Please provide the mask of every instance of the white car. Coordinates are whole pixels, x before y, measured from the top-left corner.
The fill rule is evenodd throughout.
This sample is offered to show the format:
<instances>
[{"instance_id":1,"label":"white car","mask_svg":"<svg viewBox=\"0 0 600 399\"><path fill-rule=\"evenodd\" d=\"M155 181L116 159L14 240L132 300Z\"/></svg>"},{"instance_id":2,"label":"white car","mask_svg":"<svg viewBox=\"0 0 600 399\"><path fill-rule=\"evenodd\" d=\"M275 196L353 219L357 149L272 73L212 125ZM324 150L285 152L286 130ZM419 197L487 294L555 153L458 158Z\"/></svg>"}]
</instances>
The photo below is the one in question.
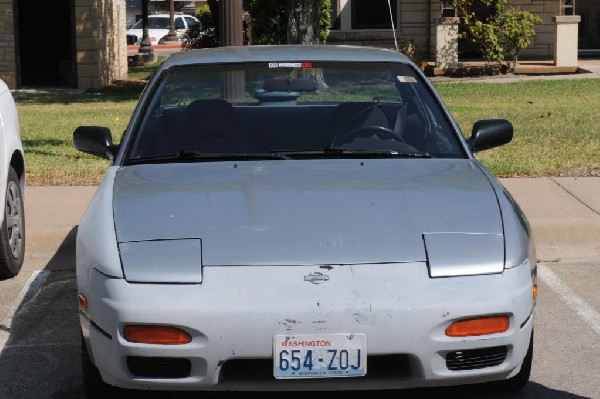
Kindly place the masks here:
<instances>
[{"instance_id":1,"label":"white car","mask_svg":"<svg viewBox=\"0 0 600 399\"><path fill-rule=\"evenodd\" d=\"M114 160L78 227L76 265L83 344L82 350L84 387L92 397L116 397L110 386L147 390L351 390L429 387L495 382L492 391L521 389L529 379L533 349L533 312L537 298L535 245L523 213L499 182L472 154L509 143L514 129L508 120L482 120L475 123L467 141L435 90L414 64L396 51L363 47L305 45L224 47L175 53L162 63L148 83L121 142L114 146L109 128L83 125L74 132L73 142L80 151Z\"/></svg>"},{"instance_id":2,"label":"white car","mask_svg":"<svg viewBox=\"0 0 600 399\"><path fill-rule=\"evenodd\" d=\"M169 14L157 14L148 16L148 34L152 45L160 44L164 44L164 38L169 32ZM198 19L192 16L186 15L175 15L175 29L178 37L180 40L187 31L187 30L199 23ZM126 32L127 36L127 43L130 45L139 45L143 36L143 21L139 20Z\"/></svg>"},{"instance_id":3,"label":"white car","mask_svg":"<svg viewBox=\"0 0 600 399\"><path fill-rule=\"evenodd\" d=\"M14 100L5 82L0 80L0 196L0 200L4 207L0 207L0 219L2 223L0 230L0 280L8 279L16 276L19 272L23 263L25 247L24 199L25 179L25 172L24 153L20 135L18 115Z\"/></svg>"}]
</instances>

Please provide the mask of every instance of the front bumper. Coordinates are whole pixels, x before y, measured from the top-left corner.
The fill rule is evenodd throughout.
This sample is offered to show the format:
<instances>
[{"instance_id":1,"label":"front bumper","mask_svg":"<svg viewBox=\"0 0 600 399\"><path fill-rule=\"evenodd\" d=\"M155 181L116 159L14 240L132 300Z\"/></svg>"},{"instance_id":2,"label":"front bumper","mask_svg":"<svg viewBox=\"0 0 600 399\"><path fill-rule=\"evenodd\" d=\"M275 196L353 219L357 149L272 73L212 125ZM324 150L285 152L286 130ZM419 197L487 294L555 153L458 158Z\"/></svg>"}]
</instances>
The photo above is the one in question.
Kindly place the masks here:
<instances>
[{"instance_id":1,"label":"front bumper","mask_svg":"<svg viewBox=\"0 0 600 399\"><path fill-rule=\"evenodd\" d=\"M505 379L518 371L527 351L533 325L532 273L529 263L507 270L500 274L431 279L424 263L338 266L326 271L316 266L254 267L203 267L203 283L195 285L133 284L121 279L109 278L94 270L89 292L82 292L89 300L88 313L82 313L81 321L88 349L103 378L107 383L124 388L174 390L318 390L341 389L388 389L456 385ZM356 378L286 380L274 380L268 369L261 375L255 373L257 365L272 365L273 339L276 334L324 334L329 333L366 333L369 363L383 359L403 363L397 374L387 368L383 374ZM194 338L190 344L177 346L128 343L123 336L124 326L129 324L169 325L184 329ZM443 332L453 321L469 317L499 314L510 315L510 329L504 333L479 337L449 338ZM127 360L140 359L188 359L191 366L189 375L181 378L145 377L133 374ZM447 367L446 356L457 352L498 347L506 347L506 357L500 364L483 368L453 371ZM316 271L327 273L330 279L319 285L304 281L304 276ZM225 370L228 364L238 364L238 372L229 376Z\"/></svg>"}]
</instances>

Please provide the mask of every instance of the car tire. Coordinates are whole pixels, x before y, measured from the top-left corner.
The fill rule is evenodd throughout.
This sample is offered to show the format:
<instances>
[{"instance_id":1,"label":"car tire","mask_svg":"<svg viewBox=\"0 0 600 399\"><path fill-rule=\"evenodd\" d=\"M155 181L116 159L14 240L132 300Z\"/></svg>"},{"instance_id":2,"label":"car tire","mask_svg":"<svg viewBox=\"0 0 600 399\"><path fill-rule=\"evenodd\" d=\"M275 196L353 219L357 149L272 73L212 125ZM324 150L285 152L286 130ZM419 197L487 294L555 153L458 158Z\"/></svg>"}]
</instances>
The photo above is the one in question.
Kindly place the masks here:
<instances>
[{"instance_id":1,"label":"car tire","mask_svg":"<svg viewBox=\"0 0 600 399\"><path fill-rule=\"evenodd\" d=\"M91 360L83 336L81 338L82 363L83 383L85 394L90 399L102 399L114 397L118 397L118 389L104 382L98 369Z\"/></svg>"},{"instance_id":2,"label":"car tire","mask_svg":"<svg viewBox=\"0 0 600 399\"><path fill-rule=\"evenodd\" d=\"M518 391L525 387L529 380L532 366L533 352L533 330L532 332L529 345L527 353L524 359L519 372L514 376L506 380L494 382L493 384L496 391L508 393Z\"/></svg>"},{"instance_id":3,"label":"car tire","mask_svg":"<svg viewBox=\"0 0 600 399\"><path fill-rule=\"evenodd\" d=\"M17 174L13 168L9 166L7 180L4 216L0 230L0 280L4 280L15 277L21 269L23 263L25 248L25 225L23 196L21 190L21 186Z\"/></svg>"}]
</instances>

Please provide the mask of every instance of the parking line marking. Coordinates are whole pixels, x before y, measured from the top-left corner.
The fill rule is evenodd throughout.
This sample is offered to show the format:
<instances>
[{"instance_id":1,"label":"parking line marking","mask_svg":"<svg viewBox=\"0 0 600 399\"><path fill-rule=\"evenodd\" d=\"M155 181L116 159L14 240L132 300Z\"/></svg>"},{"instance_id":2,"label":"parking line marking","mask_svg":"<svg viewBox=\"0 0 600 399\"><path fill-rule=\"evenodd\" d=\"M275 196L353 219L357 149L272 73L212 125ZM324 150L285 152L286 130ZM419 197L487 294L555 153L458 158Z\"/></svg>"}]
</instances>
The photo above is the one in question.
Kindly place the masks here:
<instances>
[{"instance_id":1,"label":"parking line marking","mask_svg":"<svg viewBox=\"0 0 600 399\"><path fill-rule=\"evenodd\" d=\"M12 322L16 312L20 305L26 300L30 300L36 297L43 285L49 273L47 270L37 270L32 272L32 274L23 287L18 296L17 299L11 308L7 316L7 321L6 326L8 330L0 334L0 355L1 355L10 337L10 329L12 326Z\"/></svg>"},{"instance_id":2,"label":"parking line marking","mask_svg":"<svg viewBox=\"0 0 600 399\"><path fill-rule=\"evenodd\" d=\"M600 314L592 307L561 281L559 277L555 274L546 266L540 264L538 267L538 274L543 281L571 308L579 314L579 315L596 333L600 334Z\"/></svg>"}]
</instances>

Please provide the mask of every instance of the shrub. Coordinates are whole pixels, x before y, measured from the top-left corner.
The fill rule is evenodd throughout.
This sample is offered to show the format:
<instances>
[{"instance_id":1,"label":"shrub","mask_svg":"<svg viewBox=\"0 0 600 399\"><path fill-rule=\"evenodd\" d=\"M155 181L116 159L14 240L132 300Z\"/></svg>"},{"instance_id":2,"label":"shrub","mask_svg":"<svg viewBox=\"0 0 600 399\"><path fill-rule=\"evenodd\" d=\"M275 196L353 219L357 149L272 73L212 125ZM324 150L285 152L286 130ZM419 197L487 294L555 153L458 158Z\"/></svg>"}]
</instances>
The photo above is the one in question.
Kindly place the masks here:
<instances>
[{"instance_id":1,"label":"shrub","mask_svg":"<svg viewBox=\"0 0 600 399\"><path fill-rule=\"evenodd\" d=\"M215 19L212 14L209 7L205 4L196 10L196 16L201 23L189 29L183 37L183 47L188 50L191 49L214 47L219 46L219 41L216 23Z\"/></svg>"},{"instance_id":2,"label":"shrub","mask_svg":"<svg viewBox=\"0 0 600 399\"><path fill-rule=\"evenodd\" d=\"M495 64L498 68L514 70L521 50L529 46L531 39L535 34L534 26L543 22L540 17L515 7L509 6L508 0L454 0L454 5L466 26L466 31L462 34L479 47L485 60L488 64ZM472 10L473 2L478 2L491 8L491 15L480 21ZM509 57L512 61L512 66L504 64L505 56Z\"/></svg>"},{"instance_id":3,"label":"shrub","mask_svg":"<svg viewBox=\"0 0 600 399\"><path fill-rule=\"evenodd\" d=\"M250 13L250 17L252 33L252 44L258 45L263 44L267 45L274 44L283 44L287 43L287 2L279 0L248 0L246 3L246 10Z\"/></svg>"}]
</instances>

